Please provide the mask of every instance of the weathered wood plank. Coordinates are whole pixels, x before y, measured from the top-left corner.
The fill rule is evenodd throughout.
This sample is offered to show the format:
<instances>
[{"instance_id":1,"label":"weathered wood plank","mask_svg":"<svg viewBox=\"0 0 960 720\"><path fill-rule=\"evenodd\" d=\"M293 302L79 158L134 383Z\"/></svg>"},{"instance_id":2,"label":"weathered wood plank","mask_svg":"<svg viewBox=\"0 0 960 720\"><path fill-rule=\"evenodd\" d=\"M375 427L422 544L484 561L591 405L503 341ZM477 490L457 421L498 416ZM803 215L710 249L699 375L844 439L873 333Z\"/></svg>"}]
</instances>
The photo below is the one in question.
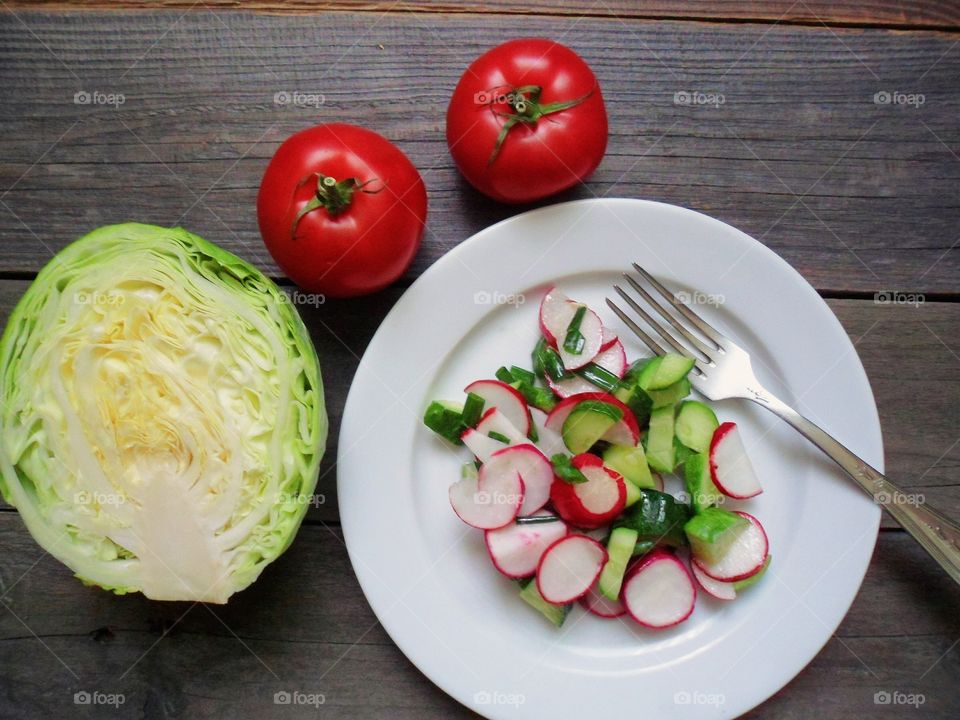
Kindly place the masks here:
<instances>
[{"instance_id":1,"label":"weathered wood plank","mask_svg":"<svg viewBox=\"0 0 960 720\"><path fill-rule=\"evenodd\" d=\"M926 303L922 305L881 305L859 300L827 300L855 343L872 385L884 432L889 477L956 517L960 517L960 484L957 473L960 451L956 428L960 425L960 351L960 303ZM309 510L308 519L332 521L338 518L336 490L336 451L343 408L357 363L382 319L403 290L394 287L375 296L348 301L331 301L318 307L302 306L300 310L321 356L331 433L318 487L318 506ZM24 281L0 281L0 323L4 324L11 309L28 284ZM893 521L885 517L885 526L896 526Z\"/></svg>"},{"instance_id":2,"label":"weathered wood plank","mask_svg":"<svg viewBox=\"0 0 960 720\"><path fill-rule=\"evenodd\" d=\"M598 4L577 0L560 3L548 0L499 0L457 3L450 0L333 0L204 0L202 8L213 10L238 10L272 13L312 13L341 10L378 13L386 12L540 14L629 18L681 18L699 20L726 20L835 25L853 25L950 28L960 26L960 5L954 0L933 3L920 0L873 0L869 2L810 0L802 3L785 0L725 2L721 0L692 0L682 3L673 3L660 0L607 0ZM197 9L196 0L40 0L11 0L5 4L15 10L73 11L77 10L122 9L154 10L160 8L182 11Z\"/></svg>"},{"instance_id":3,"label":"weathered wood plank","mask_svg":"<svg viewBox=\"0 0 960 720\"><path fill-rule=\"evenodd\" d=\"M0 14L0 84L8 101L0 104L0 237L0 271L35 271L55 250L94 226L132 218L164 224L179 222L276 272L258 236L254 208L256 188L268 158L283 138L304 125L329 120L361 122L397 141L423 171L432 204L425 243L408 277L413 277L468 235L520 209L488 202L463 184L447 153L442 124L446 98L468 61L505 34L543 34L567 41L593 65L605 91L612 129L607 157L591 181L557 199L610 195L650 198L692 207L723 219L764 240L822 290L913 290L956 294L960 252L955 246L960 200L952 190L960 179L956 122L960 57L952 35L792 27L540 17L502 19L479 15L335 13L310 18L234 13L59 14ZM274 105L276 92L322 92L325 104L312 108ZM726 102L716 107L677 105L675 92L721 92ZM73 104L76 91L124 94L120 108ZM925 94L924 105L875 105L872 97L879 91Z\"/></svg>"},{"instance_id":4,"label":"weathered wood plank","mask_svg":"<svg viewBox=\"0 0 960 720\"><path fill-rule=\"evenodd\" d=\"M260 581L222 608L150 602L140 596L118 597L79 584L56 560L41 555L14 515L0 512L0 542L5 550L0 570L4 608L0 608L0 690L8 702L5 717L72 716L73 693L84 690L126 694L120 717L222 717L233 709L258 717L299 717L293 709L273 706L274 692L322 693L325 697L324 716L373 718L444 718L473 716L422 677L392 644L366 604L352 572L338 528L305 525L289 552L268 569ZM814 709L830 718L895 717L894 709L873 706L874 692L925 693L924 717L951 719L960 711L960 692L954 680L960 667L960 653L949 649L960 631L956 610L960 591L903 532L882 532L872 566L859 596L833 640L787 689L755 712L752 717L808 717ZM303 717L315 717L313 708L300 708Z\"/></svg>"}]
</instances>

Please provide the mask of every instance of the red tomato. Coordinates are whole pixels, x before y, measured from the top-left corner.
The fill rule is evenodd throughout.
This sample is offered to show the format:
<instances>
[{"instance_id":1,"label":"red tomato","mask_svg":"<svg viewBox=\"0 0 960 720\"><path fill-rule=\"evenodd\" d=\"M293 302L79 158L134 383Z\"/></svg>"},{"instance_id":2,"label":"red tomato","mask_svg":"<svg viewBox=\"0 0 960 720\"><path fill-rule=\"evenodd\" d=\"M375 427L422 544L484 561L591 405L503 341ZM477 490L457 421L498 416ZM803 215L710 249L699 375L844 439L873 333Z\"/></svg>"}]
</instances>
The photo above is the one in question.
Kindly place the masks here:
<instances>
[{"instance_id":1,"label":"red tomato","mask_svg":"<svg viewBox=\"0 0 960 720\"><path fill-rule=\"evenodd\" d=\"M452 96L447 115L447 143L457 166L469 182L482 193L500 201L516 203L533 201L562 191L580 182L595 170L604 155L607 141L607 118L599 83L589 67L573 50L548 39L530 38L510 41L490 50L475 61L462 76Z\"/></svg>"},{"instance_id":2,"label":"red tomato","mask_svg":"<svg viewBox=\"0 0 960 720\"><path fill-rule=\"evenodd\" d=\"M428 200L421 176L405 154L383 137L367 129L345 124L318 125L294 134L282 144L270 162L261 183L257 203L259 227L266 246L281 269L302 288L332 297L351 297L381 290L402 275L416 254L424 228Z\"/></svg>"}]
</instances>

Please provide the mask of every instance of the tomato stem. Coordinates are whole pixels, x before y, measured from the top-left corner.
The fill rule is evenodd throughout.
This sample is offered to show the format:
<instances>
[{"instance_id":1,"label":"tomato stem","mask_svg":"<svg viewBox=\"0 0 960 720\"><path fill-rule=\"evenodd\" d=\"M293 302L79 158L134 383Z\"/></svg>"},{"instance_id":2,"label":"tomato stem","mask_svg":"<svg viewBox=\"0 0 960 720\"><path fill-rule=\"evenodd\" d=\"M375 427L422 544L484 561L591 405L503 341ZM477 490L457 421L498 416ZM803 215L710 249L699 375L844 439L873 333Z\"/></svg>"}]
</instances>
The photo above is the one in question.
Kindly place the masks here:
<instances>
[{"instance_id":1,"label":"tomato stem","mask_svg":"<svg viewBox=\"0 0 960 720\"><path fill-rule=\"evenodd\" d=\"M292 224L291 233L295 239L297 228L301 219L309 213L324 207L330 216L335 216L345 211L352 202L354 193L359 190L366 193L375 194L383 190L384 185L374 190L365 188L380 179L375 178L360 182L355 178L348 178L339 182L333 177L317 172L306 176L299 181L295 191L315 178L316 182L316 189L314 195L306 205L299 211Z\"/></svg>"},{"instance_id":2,"label":"tomato stem","mask_svg":"<svg viewBox=\"0 0 960 720\"><path fill-rule=\"evenodd\" d=\"M593 89L581 96L570 100L540 103L542 87L534 85L509 88L505 93L502 87L483 93L492 98L489 104L494 114L505 118L488 163L488 167L495 161L510 130L520 123L534 125L543 117L574 107L588 99L593 93ZM509 111L505 112L492 107L498 102L508 105Z\"/></svg>"}]
</instances>

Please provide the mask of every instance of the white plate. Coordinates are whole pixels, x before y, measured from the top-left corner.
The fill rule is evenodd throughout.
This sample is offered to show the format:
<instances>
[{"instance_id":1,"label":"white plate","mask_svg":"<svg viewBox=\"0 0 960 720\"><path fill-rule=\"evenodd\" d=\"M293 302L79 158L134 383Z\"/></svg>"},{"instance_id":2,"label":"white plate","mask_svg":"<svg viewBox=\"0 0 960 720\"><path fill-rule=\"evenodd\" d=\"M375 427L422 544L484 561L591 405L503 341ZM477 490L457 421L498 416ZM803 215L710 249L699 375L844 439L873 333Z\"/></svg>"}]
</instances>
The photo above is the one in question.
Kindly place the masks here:
<instances>
[{"instance_id":1,"label":"white plate","mask_svg":"<svg viewBox=\"0 0 960 720\"><path fill-rule=\"evenodd\" d=\"M411 286L382 323L360 363L345 407L338 452L340 515L351 560L371 607L398 646L433 682L462 703L490 718L526 719L636 716L647 718L735 717L772 696L807 664L830 637L852 603L871 558L881 510L789 427L746 400L719 403L718 416L739 423L766 492L743 504L766 524L774 559L767 577L728 605L701 595L691 619L670 631L647 631L626 620L602 620L575 607L562 629L555 628L517 598L518 586L497 573L487 557L481 532L461 524L449 506L446 492L469 453L452 451L422 425L420 416L431 398L462 399L462 388L474 379L492 377L499 365L530 365L529 352L537 338L537 304L544 288L556 282L571 296L590 304L624 339L630 359L647 353L602 303L619 274L635 259L672 288L699 294L701 312L751 352L760 380L881 470L884 459L878 417L864 370L844 330L816 292L783 260L755 240L726 224L686 209L647 201L610 199L565 203L522 214L480 232L440 259Z\"/></svg>"}]
</instances>

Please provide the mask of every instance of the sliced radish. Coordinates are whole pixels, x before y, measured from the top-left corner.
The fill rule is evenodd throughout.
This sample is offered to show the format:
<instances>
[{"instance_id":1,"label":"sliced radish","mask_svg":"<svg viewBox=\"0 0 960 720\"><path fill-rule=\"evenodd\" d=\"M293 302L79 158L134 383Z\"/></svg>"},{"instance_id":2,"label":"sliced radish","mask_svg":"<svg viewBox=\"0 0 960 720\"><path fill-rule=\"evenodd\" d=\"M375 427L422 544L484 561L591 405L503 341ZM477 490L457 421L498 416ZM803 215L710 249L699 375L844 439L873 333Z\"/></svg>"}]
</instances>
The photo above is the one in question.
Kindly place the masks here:
<instances>
[{"instance_id":1,"label":"sliced radish","mask_svg":"<svg viewBox=\"0 0 960 720\"><path fill-rule=\"evenodd\" d=\"M540 560L536 573L536 582L541 595L548 603L559 605L570 603L585 595L596 581L608 557L605 547L594 539L581 535L569 535L553 543L544 553Z\"/></svg>"},{"instance_id":2,"label":"sliced radish","mask_svg":"<svg viewBox=\"0 0 960 720\"><path fill-rule=\"evenodd\" d=\"M569 298L554 286L549 289L541 301L539 312L539 323L542 334L551 345L556 345L556 337L551 328L566 328L572 315L568 306Z\"/></svg>"},{"instance_id":3,"label":"sliced radish","mask_svg":"<svg viewBox=\"0 0 960 720\"><path fill-rule=\"evenodd\" d=\"M567 324L557 336L557 349L564 366L568 370L573 370L583 366L590 362L599 354L603 335L603 325L598 315L584 305L569 300L568 305L571 309L570 316ZM579 353L571 353L564 346L564 342L570 323L580 307L584 307L585 311L578 329L584 340L583 347Z\"/></svg>"},{"instance_id":4,"label":"sliced radish","mask_svg":"<svg viewBox=\"0 0 960 720\"><path fill-rule=\"evenodd\" d=\"M614 336L613 343L607 349L602 351L593 359L593 363L607 370L622 379L627 367L626 355L622 343ZM581 393L597 392L597 386L578 375L559 381L555 381L548 375L546 379L549 386L556 395L562 398Z\"/></svg>"},{"instance_id":5,"label":"sliced radish","mask_svg":"<svg viewBox=\"0 0 960 720\"><path fill-rule=\"evenodd\" d=\"M750 525L735 539L730 547L716 563L708 563L694 556L693 560L705 574L716 580L727 582L735 582L748 578L761 570L764 566L769 550L768 538L759 520L746 512L736 511L736 513L750 521Z\"/></svg>"},{"instance_id":6,"label":"sliced radish","mask_svg":"<svg viewBox=\"0 0 960 720\"><path fill-rule=\"evenodd\" d=\"M492 454L484 467L488 467L488 472L503 474L518 473L523 481L524 487L524 498L519 511L520 515L530 515L544 506L550 498L551 489L554 479L553 466L540 450L530 443L500 449Z\"/></svg>"},{"instance_id":7,"label":"sliced radish","mask_svg":"<svg viewBox=\"0 0 960 720\"><path fill-rule=\"evenodd\" d=\"M604 326L603 330L600 350L601 352L605 351L614 345L614 344L619 342L618 335L608 328L609 327Z\"/></svg>"},{"instance_id":8,"label":"sliced radish","mask_svg":"<svg viewBox=\"0 0 960 720\"><path fill-rule=\"evenodd\" d=\"M511 444L524 443L528 441L526 435L519 430L506 416L499 408L494 407L485 411L477 425L476 430L486 435L495 432L507 438Z\"/></svg>"},{"instance_id":9,"label":"sliced radish","mask_svg":"<svg viewBox=\"0 0 960 720\"><path fill-rule=\"evenodd\" d=\"M698 584L706 593L718 599L727 601L735 599L737 595L736 590L733 583L716 580L708 575L693 561L691 567L692 573Z\"/></svg>"},{"instance_id":10,"label":"sliced radish","mask_svg":"<svg viewBox=\"0 0 960 720\"><path fill-rule=\"evenodd\" d=\"M640 431L634 415L627 406L611 394L595 391L586 393L580 393L561 400L548 415L545 425L556 433L561 434L566 419L579 403L585 400L601 401L612 405L621 411L621 420L616 423L603 435L601 439L614 444L635 445L640 441Z\"/></svg>"},{"instance_id":11,"label":"sliced radish","mask_svg":"<svg viewBox=\"0 0 960 720\"><path fill-rule=\"evenodd\" d=\"M529 433L530 429L529 415L524 397L519 391L507 384L498 380L479 380L467 386L464 391L468 393L473 393L483 398L485 402L484 410L488 411L492 408L498 408L510 423L525 436Z\"/></svg>"},{"instance_id":12,"label":"sliced radish","mask_svg":"<svg viewBox=\"0 0 960 720\"><path fill-rule=\"evenodd\" d=\"M457 515L468 525L481 529L495 529L505 526L516 518L523 500L523 481L515 470L505 472L488 470L488 464L484 464L480 469L478 478L465 478L450 486L449 493L450 502Z\"/></svg>"},{"instance_id":13,"label":"sliced radish","mask_svg":"<svg viewBox=\"0 0 960 720\"><path fill-rule=\"evenodd\" d=\"M544 453L549 458L558 453L566 453L567 450L559 432L546 427L547 414L536 408L530 408L533 424L537 431L537 445Z\"/></svg>"},{"instance_id":14,"label":"sliced radish","mask_svg":"<svg viewBox=\"0 0 960 720\"><path fill-rule=\"evenodd\" d=\"M473 428L469 428L461 434L461 439L464 443L481 463L486 463L492 454L507 447L505 444Z\"/></svg>"},{"instance_id":15,"label":"sliced radish","mask_svg":"<svg viewBox=\"0 0 960 720\"><path fill-rule=\"evenodd\" d=\"M486 545L494 565L504 575L514 578L522 578L534 575L544 552L554 543L568 534L568 527L561 519L556 521L527 524L512 523L495 530L486 530L485 535ZM538 517L547 513L537 513Z\"/></svg>"},{"instance_id":16,"label":"sliced radish","mask_svg":"<svg viewBox=\"0 0 960 720\"><path fill-rule=\"evenodd\" d=\"M746 451L736 424L732 422L724 422L715 431L710 445L709 458L712 480L719 490L729 497L737 499L745 499L753 497L762 492L762 488Z\"/></svg>"},{"instance_id":17,"label":"sliced radish","mask_svg":"<svg viewBox=\"0 0 960 720\"><path fill-rule=\"evenodd\" d=\"M597 616L610 619L620 617L626 613L626 609L620 600L611 600L605 596L594 585L580 601L587 611Z\"/></svg>"},{"instance_id":18,"label":"sliced radish","mask_svg":"<svg viewBox=\"0 0 960 720\"><path fill-rule=\"evenodd\" d=\"M689 570L674 554L664 550L655 550L642 558L627 571L621 594L621 599L629 615L643 626L657 629L671 627L687 619L693 611L696 597L696 588Z\"/></svg>"},{"instance_id":19,"label":"sliced radish","mask_svg":"<svg viewBox=\"0 0 960 720\"><path fill-rule=\"evenodd\" d=\"M559 515L570 524L580 528L589 529L599 528L608 524L624 510L627 496L625 480L617 473L604 465L599 457L585 452L572 458L572 464L587 478L587 482L569 483L558 478L553 481L550 497L554 507Z\"/></svg>"}]
</instances>

